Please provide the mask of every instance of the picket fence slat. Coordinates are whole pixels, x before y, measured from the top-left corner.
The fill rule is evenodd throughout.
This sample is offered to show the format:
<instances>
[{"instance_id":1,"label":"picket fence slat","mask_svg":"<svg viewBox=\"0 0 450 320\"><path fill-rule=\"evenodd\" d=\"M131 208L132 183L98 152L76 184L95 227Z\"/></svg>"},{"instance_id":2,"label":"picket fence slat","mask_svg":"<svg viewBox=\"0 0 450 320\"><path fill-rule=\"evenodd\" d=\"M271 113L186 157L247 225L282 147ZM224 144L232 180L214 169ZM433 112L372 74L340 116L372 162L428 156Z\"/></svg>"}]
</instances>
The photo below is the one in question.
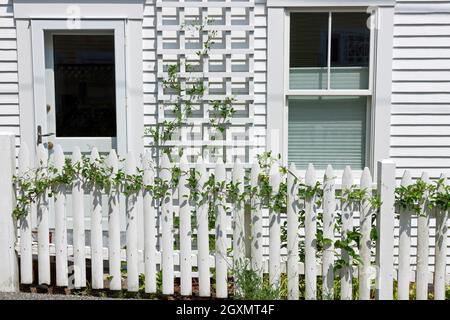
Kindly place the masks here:
<instances>
[{"instance_id":1,"label":"picket fence slat","mask_svg":"<svg viewBox=\"0 0 450 320\"><path fill-rule=\"evenodd\" d=\"M33 207L34 209L34 204L31 204L27 209L26 216L21 218L19 224L20 222L20 276L22 284L32 284L33 280L32 257L32 231L31 211ZM23 142L20 149L18 163L19 161L18 173L20 177L26 174L31 170L30 163L30 159L29 150L27 144ZM23 191L21 191L21 196L23 196Z\"/></svg>"},{"instance_id":2,"label":"picket fence slat","mask_svg":"<svg viewBox=\"0 0 450 320\"><path fill-rule=\"evenodd\" d=\"M262 209L260 204L256 197L251 198L251 223L252 227L251 234L251 262L252 270L258 273L259 276L262 276L263 272L263 253L262 249L263 233L263 226ZM254 161L251 171L251 187L253 191L258 187L259 183L260 166L258 162Z\"/></svg>"},{"instance_id":3,"label":"picket fence slat","mask_svg":"<svg viewBox=\"0 0 450 320\"><path fill-rule=\"evenodd\" d=\"M352 300L352 259L347 250L341 250L341 257L344 263L344 265L341 270L341 300ZM342 222L341 239L347 239L348 235L353 229L353 202L348 199L341 204L342 216ZM353 177L350 166L346 166L343 173L342 182L342 192L344 196L346 192L351 192L353 187Z\"/></svg>"},{"instance_id":4,"label":"picket fence slat","mask_svg":"<svg viewBox=\"0 0 450 320\"><path fill-rule=\"evenodd\" d=\"M323 190L323 235L324 239L330 239L333 244L334 242L334 223L336 206L335 193L335 178L333 169L331 165L328 165L324 177ZM335 255L332 243L324 245L323 253L322 274L324 278L323 282L322 299L332 300L334 296L334 263Z\"/></svg>"},{"instance_id":5,"label":"picket fence slat","mask_svg":"<svg viewBox=\"0 0 450 320\"><path fill-rule=\"evenodd\" d=\"M370 300L371 276L371 234L373 209L369 197L372 197L372 178L369 170L366 166L363 171L360 182L360 186L361 190L365 191L366 195L361 204L360 217L360 227L361 237L359 251L360 249L361 263L359 267L359 300Z\"/></svg>"},{"instance_id":6,"label":"picket fence slat","mask_svg":"<svg viewBox=\"0 0 450 320\"><path fill-rule=\"evenodd\" d=\"M39 284L51 285L50 266L49 243L49 207L48 192L43 192L37 199L38 246L38 278ZM43 174L47 171L48 159L48 154L43 145L42 144L37 147L37 156L38 166Z\"/></svg>"},{"instance_id":7,"label":"picket fence slat","mask_svg":"<svg viewBox=\"0 0 450 320\"><path fill-rule=\"evenodd\" d=\"M308 300L315 300L317 297L317 281L316 258L316 232L317 226L316 197L314 196L307 195L305 201L305 298ZM305 177L305 184L309 187L314 187L316 180L316 173L313 165L309 163Z\"/></svg>"},{"instance_id":8,"label":"picket fence slat","mask_svg":"<svg viewBox=\"0 0 450 320\"><path fill-rule=\"evenodd\" d=\"M90 227L91 231L91 266L92 288L95 289L103 289L103 277L102 236L102 191L98 185L95 184L90 186L91 208L91 223ZM99 166L99 155L98 150L94 147L91 152L90 161L92 165Z\"/></svg>"},{"instance_id":9,"label":"picket fence slat","mask_svg":"<svg viewBox=\"0 0 450 320\"><path fill-rule=\"evenodd\" d=\"M117 186L113 185L108 190L108 232L109 264L109 274L111 278L109 284L110 290L121 290L122 286L121 275L120 238L120 205L119 194L120 190L117 190ZM111 173L113 176L117 174L118 170L118 160L117 155L114 149L112 149L109 154L107 162L111 169Z\"/></svg>"},{"instance_id":10,"label":"picket fence slat","mask_svg":"<svg viewBox=\"0 0 450 320\"><path fill-rule=\"evenodd\" d=\"M129 192L126 195L126 213L127 219L126 236L127 268L127 290L133 292L139 291L139 281L138 258L138 232L137 223L138 213L137 215L138 207L138 193L134 192ZM136 160L133 152L129 152L127 155L126 164L126 175L134 175L137 173Z\"/></svg>"},{"instance_id":11,"label":"picket fence slat","mask_svg":"<svg viewBox=\"0 0 450 320\"><path fill-rule=\"evenodd\" d=\"M434 300L445 300L446 288L446 260L447 256L446 252L447 248L448 236L447 232L448 214L448 210L442 209L436 209L436 217L435 250L435 259L434 282ZM442 174L440 177L441 184L438 191L442 192L444 187L448 183L446 175Z\"/></svg>"},{"instance_id":12,"label":"picket fence slat","mask_svg":"<svg viewBox=\"0 0 450 320\"><path fill-rule=\"evenodd\" d=\"M179 203L180 239L180 269L181 275L180 279L181 293L183 295L192 295L192 270L191 247L191 210L189 200L188 178L189 168L186 155L184 154L181 159L180 164L181 176L179 182L179 187L178 191L179 195Z\"/></svg>"},{"instance_id":13,"label":"picket fence slat","mask_svg":"<svg viewBox=\"0 0 450 320\"><path fill-rule=\"evenodd\" d=\"M173 207L172 205L173 191L170 186L171 180L171 170L172 166L169 160L168 155L164 153L161 162L161 170L160 175L163 182L164 183L169 186L167 191L162 200L161 209L161 216L162 240L161 238L162 246L162 290L163 294L174 294L174 272L173 249L174 238L173 233Z\"/></svg>"},{"instance_id":14,"label":"picket fence slat","mask_svg":"<svg viewBox=\"0 0 450 320\"><path fill-rule=\"evenodd\" d=\"M398 300L409 300L410 275L411 265L410 267L411 239L411 219L413 213L410 208L399 208L399 246L398 269ZM412 184L411 173L407 169L402 176L401 186L406 187Z\"/></svg>"},{"instance_id":15,"label":"picket fence slat","mask_svg":"<svg viewBox=\"0 0 450 320\"><path fill-rule=\"evenodd\" d=\"M84 217L85 219L84 206L84 184L79 173L77 173L72 185L72 203L73 225L73 235L74 257L74 284L75 288L81 288L86 286L86 270L85 247L85 224ZM75 167L82 161L81 153L79 147L75 147L72 154L72 162Z\"/></svg>"},{"instance_id":16,"label":"picket fence slat","mask_svg":"<svg viewBox=\"0 0 450 320\"><path fill-rule=\"evenodd\" d=\"M357 272L352 267L352 257L344 248L337 253L344 263L340 271L340 298L346 300L352 299L353 293L352 277L359 277L358 297L362 300L371 300L372 272L377 269L376 299L393 299L393 273L397 272L398 300L409 300L411 276L415 272L416 296L418 300L428 299L430 277L432 273L434 300L445 300L448 232L448 210L428 207L430 191L426 190L421 206L421 214L416 215L413 208L395 208L395 164L389 160L379 161L377 191L381 202L376 225L378 235L375 266L372 267L371 238L375 208L373 203L374 189L370 169L364 168L357 187L350 166L345 167L341 185L337 185L332 166L328 165L323 177L321 209L315 191L317 180L313 164L309 164L303 181L307 189L304 200L299 193L304 186L295 164L291 164L284 181L278 162L270 168L268 177L273 196L278 195L282 183L286 183L286 217L278 206L264 204L259 196L250 197L248 203L225 192L230 186L240 194L249 186L254 193L261 185L261 168L256 160L251 167L249 185L246 186L244 165L236 160L227 179L224 160L219 159L210 174L206 170L206 165L200 156L195 165L196 195L203 193L206 184L214 180L213 203L206 202L203 194L194 202L191 196L191 171L185 154L178 164L171 163L167 154L162 155L159 171L160 180L156 180L151 151L144 152L138 166L134 152L129 152L124 160L127 180L143 172L143 190L135 190L128 182L118 187L115 182L119 169L119 159L115 151L111 150L105 163L111 173L111 183L107 187L91 182L78 172L71 184L56 184L53 199L49 195L51 190L38 195L35 205L31 204L26 209L28 214L19 220L20 240L14 248L20 255L20 283L33 284L33 254L37 255L38 283L50 285L54 276L56 286L69 287L69 259L73 254L75 288L86 287L86 258L91 260L91 284L93 289L103 289L107 272L110 290L122 290L122 266L126 262L126 289L131 292L140 291L140 258L144 260L145 293L157 292L157 265L162 273L162 292L169 295L174 293L176 277L180 279L180 294L186 296L193 295L193 277L198 277L199 296L211 297L211 282L215 275L215 296L227 299L229 284L228 272L246 267L249 257L251 269L262 276L265 271L269 276L269 283L277 287L281 285L282 273L287 275L287 299L296 300L300 297L299 274L305 275L305 299L310 300L317 299L318 275L322 276L321 299L334 299L336 253L333 243L338 239L345 239L358 223L361 236L358 248L354 248L361 260ZM20 146L17 175L26 177L27 173L52 176L63 172L66 160L61 146L57 145L49 159L48 152L42 144L36 148L37 162L31 167L28 148L24 143ZM103 167L104 163L96 148L92 149L89 160L82 157L79 147L74 147L71 163L76 166L84 161ZM327 239L322 249L322 259L317 259L317 228L321 210L323 239ZM394 267L394 214L398 214L399 221L398 250L398 267ZM416 268L412 265L413 223L417 217L417 237ZM126 213L126 246L121 248L121 209L123 205ZM73 245L68 244L67 216L70 210L73 217ZM268 232L268 260L263 259L263 238L264 226ZM168 188L159 202L153 187L160 183ZM108 210L107 241L104 245L103 215L103 208ZM413 183L410 171L405 171L401 183L404 188ZM304 235L304 263L299 262L299 238ZM335 235L338 202L341 215L341 235ZM32 236L33 209L37 215L37 242ZM178 185L173 185L172 170L175 166L180 169ZM434 273L429 270L429 258L433 251L430 240L434 241ZM85 220L90 228L90 243L86 248L85 237ZM138 227L144 231L143 251L139 248ZM235 295L243 294L237 278L233 278ZM363 196L358 203L349 194L354 191L361 191ZM53 232L49 227L49 219L53 214L55 218L54 238L50 241ZM449 182L443 173L440 178L439 191ZM51 274L50 256L55 256L55 274ZM432 183L425 171L420 179L428 184ZM284 225L287 238L282 240L282 220L287 217ZM304 212L304 227L300 227L299 214ZM84 203L90 206L89 214L85 218ZM102 206L102 197L108 198L107 209ZM342 190L341 203L336 195L336 189ZM108 272L104 269L104 259L109 261ZM251 239L249 253L245 242L247 238ZM210 230L211 219L215 219L214 230ZM25 195L18 184L17 194ZM174 216L179 217L179 227L174 222ZM67 208L69 197L71 191L71 207ZM143 225L137 219L142 213ZM174 231L180 236L175 242ZM250 221L246 221L247 207ZM197 223L191 226L193 217Z\"/></svg>"},{"instance_id":17,"label":"picket fence slat","mask_svg":"<svg viewBox=\"0 0 450 320\"><path fill-rule=\"evenodd\" d=\"M68 285L68 268L67 245L66 213L66 187L63 183L57 186L54 200L55 204L55 236L56 258L56 285L63 287ZM56 145L54 154L55 164L55 168L58 174L61 174L63 170L65 162L65 157L62 149L60 145Z\"/></svg>"},{"instance_id":18,"label":"picket fence slat","mask_svg":"<svg viewBox=\"0 0 450 320\"><path fill-rule=\"evenodd\" d=\"M156 276L156 221L157 214L155 201L152 196L151 191L146 188L143 194L144 224L144 238L145 272L145 293L155 293L157 289ZM143 158L143 167L144 171L143 182L145 186L153 186L154 182L154 169L152 165L152 159L150 151L146 151Z\"/></svg>"},{"instance_id":19,"label":"picket fence slat","mask_svg":"<svg viewBox=\"0 0 450 320\"><path fill-rule=\"evenodd\" d=\"M228 296L227 283L227 250L225 228L226 219L225 202L226 200L223 195L219 195L216 200L216 204L215 241L215 256L216 278L216 297L221 298L225 298ZM225 184L226 175L225 168L223 161L219 159L216 164L215 171L216 182L218 185Z\"/></svg>"},{"instance_id":20,"label":"picket fence slat","mask_svg":"<svg viewBox=\"0 0 450 320\"><path fill-rule=\"evenodd\" d=\"M288 299L293 300L299 300L299 275L298 271L299 251L299 242L298 238L299 228L299 205L297 193L298 188L297 171L295 164L293 163L289 166L289 171L287 179L287 257L287 266L288 288Z\"/></svg>"},{"instance_id":21,"label":"picket fence slat","mask_svg":"<svg viewBox=\"0 0 450 320\"><path fill-rule=\"evenodd\" d=\"M428 198L429 192L425 190L424 196L424 200L422 204L421 211L417 218L418 219L417 226L417 260L416 283L416 300L428 300L428 268L429 246L429 232L430 214L430 210L428 207ZM422 181L426 183L430 183L428 172L424 172L421 177Z\"/></svg>"},{"instance_id":22,"label":"picket fence slat","mask_svg":"<svg viewBox=\"0 0 450 320\"><path fill-rule=\"evenodd\" d=\"M208 203L201 201L196 209L197 235L197 243L198 251L197 260L199 279L199 295L202 297L206 297L210 296L210 277L209 254L209 234L208 211ZM198 158L195 169L198 175L198 189L202 191L207 179L206 167L201 157Z\"/></svg>"},{"instance_id":23,"label":"picket fence slat","mask_svg":"<svg viewBox=\"0 0 450 320\"><path fill-rule=\"evenodd\" d=\"M281 250L280 252L281 242L280 237L281 231L280 218L280 214L279 210L275 210L272 206L269 210L269 280L270 284L278 288L280 284L281 266ZM279 168L278 164L274 164L270 170L269 183L272 190L272 194L275 194L279 192L280 184L281 182Z\"/></svg>"}]
</instances>

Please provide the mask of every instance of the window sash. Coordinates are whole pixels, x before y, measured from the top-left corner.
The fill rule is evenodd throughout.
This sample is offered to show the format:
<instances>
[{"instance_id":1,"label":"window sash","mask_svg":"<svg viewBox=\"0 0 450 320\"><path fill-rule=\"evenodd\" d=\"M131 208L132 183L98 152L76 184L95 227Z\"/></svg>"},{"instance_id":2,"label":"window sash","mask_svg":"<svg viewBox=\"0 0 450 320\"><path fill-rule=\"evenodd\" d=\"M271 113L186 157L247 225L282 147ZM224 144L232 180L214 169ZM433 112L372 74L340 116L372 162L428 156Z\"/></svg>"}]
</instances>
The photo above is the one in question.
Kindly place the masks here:
<instances>
[{"instance_id":1,"label":"window sash","mask_svg":"<svg viewBox=\"0 0 450 320\"><path fill-rule=\"evenodd\" d=\"M291 96L314 95L373 95L373 72L375 48L375 41L373 29L375 16L375 11L371 11L367 8L294 8L286 10L285 29L285 43L287 46L284 51L285 66L284 70L285 80L285 93L286 97ZM351 13L353 12L370 13L370 33L369 70L368 89L331 89L331 57L332 13L345 13L347 12ZM290 50L291 52L290 33L291 14L296 12L307 13L322 12L329 12L328 29L328 39L327 74L327 89L316 89L312 90L304 89L290 89Z\"/></svg>"}]
</instances>

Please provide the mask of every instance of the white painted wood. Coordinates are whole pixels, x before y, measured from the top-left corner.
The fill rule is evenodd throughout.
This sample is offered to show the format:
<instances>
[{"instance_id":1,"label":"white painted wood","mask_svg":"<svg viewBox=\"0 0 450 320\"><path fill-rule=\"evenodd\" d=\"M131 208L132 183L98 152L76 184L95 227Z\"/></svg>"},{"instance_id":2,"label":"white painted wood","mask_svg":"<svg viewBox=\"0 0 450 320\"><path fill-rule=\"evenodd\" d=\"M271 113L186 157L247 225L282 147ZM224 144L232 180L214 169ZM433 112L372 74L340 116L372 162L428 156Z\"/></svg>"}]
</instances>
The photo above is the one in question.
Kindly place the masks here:
<instances>
[{"instance_id":1,"label":"white painted wood","mask_svg":"<svg viewBox=\"0 0 450 320\"><path fill-rule=\"evenodd\" d=\"M413 212L408 208L399 208L399 246L398 269L398 300L409 300L410 273L411 269L410 263L411 245L411 220ZM410 171L406 170L404 173L401 183L402 186L406 187L412 184L412 181Z\"/></svg>"},{"instance_id":2,"label":"white painted wood","mask_svg":"<svg viewBox=\"0 0 450 320\"><path fill-rule=\"evenodd\" d=\"M446 296L446 261L448 237L448 210L436 209L436 221L435 246L434 279L434 300L445 300ZM443 183L438 191L443 191L444 186L448 183L446 175L442 173L440 179Z\"/></svg>"},{"instance_id":3,"label":"white painted wood","mask_svg":"<svg viewBox=\"0 0 450 320\"><path fill-rule=\"evenodd\" d=\"M226 199L222 199L223 195L219 195L216 200L215 244L215 256L216 278L216 298L226 298L228 295L227 284L228 280L227 275L227 255L226 232L226 213L225 209L226 203ZM225 184L226 175L224 163L222 159L219 159L216 164L215 172L216 184Z\"/></svg>"},{"instance_id":4,"label":"white painted wood","mask_svg":"<svg viewBox=\"0 0 450 320\"><path fill-rule=\"evenodd\" d=\"M281 263L281 237L281 229L280 212L278 212L271 207L269 210L269 281L272 286L276 287L280 287ZM279 191L281 181L281 177L279 169L279 165L276 163L270 168L269 179L269 183L272 190L272 196L276 195Z\"/></svg>"},{"instance_id":5,"label":"white painted wood","mask_svg":"<svg viewBox=\"0 0 450 320\"><path fill-rule=\"evenodd\" d=\"M335 177L333 169L331 165L328 165L324 176L323 189L323 235L324 239L330 239L334 244L334 230L336 205L335 192ZM324 278L323 280L322 299L327 300L332 300L334 297L334 264L335 256L333 244L324 246L323 253L322 274Z\"/></svg>"},{"instance_id":6,"label":"white painted wood","mask_svg":"<svg viewBox=\"0 0 450 320\"><path fill-rule=\"evenodd\" d=\"M143 167L144 171L143 182L145 187L143 194L144 222L144 242L145 274L145 293L155 293L157 289L156 278L156 246L157 236L156 223L157 213L154 199L153 199L151 191L146 188L154 185L154 169L152 163L152 159L150 151L146 151L143 160Z\"/></svg>"},{"instance_id":7,"label":"white painted wood","mask_svg":"<svg viewBox=\"0 0 450 320\"><path fill-rule=\"evenodd\" d=\"M109 259L109 275L111 278L109 285L110 290L121 290L122 286L121 276L120 243L120 234L121 230L120 225L120 210L119 191L117 185L111 185L108 191L108 237ZM111 168L111 176L114 177L118 171L118 160L117 155L114 149L112 149L109 154L107 162L109 167Z\"/></svg>"},{"instance_id":8,"label":"white painted wood","mask_svg":"<svg viewBox=\"0 0 450 320\"><path fill-rule=\"evenodd\" d=\"M161 223L162 237L161 241L162 245L162 288L163 294L173 294L174 290L174 272L173 249L174 238L172 228L173 230L173 209L172 204L173 192L172 188L169 188L165 196L163 197L161 207L162 212L161 215ZM172 166L166 153L162 155L160 174L160 176L164 183L170 185L171 179L171 170Z\"/></svg>"},{"instance_id":9,"label":"white painted wood","mask_svg":"<svg viewBox=\"0 0 450 320\"><path fill-rule=\"evenodd\" d=\"M359 300L370 300L371 278L371 241L372 217L374 210L368 197L372 197L372 179L369 168L365 167L363 171L360 182L360 189L366 191L366 198L360 203L360 229L361 235L359 251L362 263L359 267Z\"/></svg>"},{"instance_id":10,"label":"white painted wood","mask_svg":"<svg viewBox=\"0 0 450 320\"><path fill-rule=\"evenodd\" d=\"M317 297L317 281L316 258L316 244L317 214L315 200L316 202L315 196L305 198L305 298L308 300L315 300ZM306 186L314 187L316 180L315 170L313 165L309 164L306 172L305 181Z\"/></svg>"},{"instance_id":11,"label":"white painted wood","mask_svg":"<svg viewBox=\"0 0 450 320\"><path fill-rule=\"evenodd\" d=\"M341 300L352 300L352 258L346 250L341 250L341 257L345 264L342 268L340 273L341 283ZM347 239L347 233L353 230L353 206L354 204L350 201L344 201L341 205L341 215L342 222L341 239ZM344 170L342 179L342 183L343 195L347 192L351 192L353 188L353 177L350 166L346 166Z\"/></svg>"},{"instance_id":12,"label":"white painted wood","mask_svg":"<svg viewBox=\"0 0 450 320\"><path fill-rule=\"evenodd\" d=\"M102 289L104 284L103 279L103 266L102 247L103 249L102 240L102 191L99 185L94 184L90 186L91 210L90 231L91 229L91 274L92 278L91 283L93 289ZM94 147L91 152L90 161L94 166L100 166L98 149Z\"/></svg>"},{"instance_id":13,"label":"white painted wood","mask_svg":"<svg viewBox=\"0 0 450 320\"><path fill-rule=\"evenodd\" d=\"M6 132L0 134L0 222L0 256L2 260L0 264L0 292L19 292L19 277L18 262L16 252L14 248L17 236L16 227L16 223L12 217L12 213L15 203L14 188L13 190L12 180L15 173L16 166L15 161L15 134Z\"/></svg>"},{"instance_id":14,"label":"white painted wood","mask_svg":"<svg viewBox=\"0 0 450 320\"><path fill-rule=\"evenodd\" d=\"M210 296L210 279L209 256L209 238L208 215L208 204L202 201L196 208L197 236L197 245L198 249L197 260L199 279L199 296L206 297ZM206 171L206 167L201 156L199 157L195 168L196 174L198 177L198 190L202 190L204 185L208 179Z\"/></svg>"},{"instance_id":15,"label":"white painted wood","mask_svg":"<svg viewBox=\"0 0 450 320\"><path fill-rule=\"evenodd\" d=\"M181 295L192 295L192 270L191 247L191 236L192 232L191 223L191 209L189 201L189 197L188 178L190 173L186 154L183 154L180 163L181 176L179 181L178 192L180 205L179 203L180 239L180 270L181 274L180 281L180 287Z\"/></svg>"},{"instance_id":16,"label":"white painted wood","mask_svg":"<svg viewBox=\"0 0 450 320\"><path fill-rule=\"evenodd\" d=\"M138 240L137 217L137 212L138 208L137 206L138 192L132 192L126 195L126 207L127 225L126 232L127 272L127 290L133 292L137 292L139 288L138 253ZM137 168L134 154L131 150L127 155L126 164L126 175L135 175L137 172Z\"/></svg>"},{"instance_id":17,"label":"white painted wood","mask_svg":"<svg viewBox=\"0 0 450 320\"><path fill-rule=\"evenodd\" d=\"M296 167L294 163L292 163L289 168L289 172L287 178L287 223L287 266L288 288L288 300L299 300L299 275L298 271L299 251L299 203L297 194L298 190L299 179Z\"/></svg>"},{"instance_id":18,"label":"white painted wood","mask_svg":"<svg viewBox=\"0 0 450 320\"><path fill-rule=\"evenodd\" d=\"M376 299L381 300L392 300L393 296L394 247L394 223L395 185L396 187L395 174L396 166L394 162L390 160L380 160L378 164L377 189L381 198L381 206L377 218L377 228L378 236L376 254L376 263L378 268L376 282Z\"/></svg>"},{"instance_id":19,"label":"white painted wood","mask_svg":"<svg viewBox=\"0 0 450 320\"><path fill-rule=\"evenodd\" d=\"M31 284L33 281L32 256L32 236L31 232L32 230L31 211L34 206L32 203L28 209L27 207L27 216L19 220L20 228L20 282L23 284ZM28 146L25 142L22 142L19 154L18 163L19 161L18 176L24 176L30 173L31 168L30 165L30 158ZM21 194L23 197L23 193L21 190Z\"/></svg>"},{"instance_id":20,"label":"white painted wood","mask_svg":"<svg viewBox=\"0 0 450 320\"><path fill-rule=\"evenodd\" d=\"M68 267L67 244L66 214L66 184L61 184L56 187L54 202L55 210L55 238L56 260L56 285L62 287L68 286ZM60 145L57 145L54 150L54 164L58 174L62 174L65 163L65 157L62 149Z\"/></svg>"},{"instance_id":21,"label":"white painted wood","mask_svg":"<svg viewBox=\"0 0 450 320\"><path fill-rule=\"evenodd\" d=\"M241 201L236 201L238 202L232 203L233 213L233 223L232 227L233 231L233 268L237 268L239 269L245 266L246 268L246 248L245 243L246 237L244 209L245 204ZM232 178L233 184L237 187L239 194L242 194L244 190L244 176L245 174L243 166L239 159L239 158L236 159L232 174ZM235 290L239 292L239 287L235 284L238 282L234 279L235 286Z\"/></svg>"},{"instance_id":22,"label":"white painted wood","mask_svg":"<svg viewBox=\"0 0 450 320\"><path fill-rule=\"evenodd\" d=\"M84 183L80 174L77 174L72 185L72 204L73 226L73 236L74 258L74 284L75 288L81 288L86 286L86 271L85 248L85 224L84 201ZM80 150L77 146L72 153L72 162L75 167L82 162L82 158Z\"/></svg>"},{"instance_id":23,"label":"white painted wood","mask_svg":"<svg viewBox=\"0 0 450 320\"><path fill-rule=\"evenodd\" d=\"M37 198L37 215L38 237L38 278L39 284L43 284L50 285L50 267L49 244L49 206L48 193L45 192ZM40 175L45 175L47 171L48 159L48 155L47 151L41 143L37 148L37 166L40 170Z\"/></svg>"},{"instance_id":24,"label":"white painted wood","mask_svg":"<svg viewBox=\"0 0 450 320\"><path fill-rule=\"evenodd\" d=\"M427 190L424 195L424 200L421 207L421 211L417 218L417 255L416 288L416 300L428 300L428 269L429 247L429 238L430 216L431 213L428 207L428 197L429 193ZM424 172L420 178L426 183L430 183L428 172Z\"/></svg>"},{"instance_id":25,"label":"white painted wood","mask_svg":"<svg viewBox=\"0 0 450 320\"><path fill-rule=\"evenodd\" d=\"M262 276L263 270L263 221L261 204L255 196L251 201L251 235L252 239L251 244L251 265L253 270ZM251 186L252 190L256 190L259 185L258 179L260 171L259 163L255 160L254 160L251 171Z\"/></svg>"}]
</instances>

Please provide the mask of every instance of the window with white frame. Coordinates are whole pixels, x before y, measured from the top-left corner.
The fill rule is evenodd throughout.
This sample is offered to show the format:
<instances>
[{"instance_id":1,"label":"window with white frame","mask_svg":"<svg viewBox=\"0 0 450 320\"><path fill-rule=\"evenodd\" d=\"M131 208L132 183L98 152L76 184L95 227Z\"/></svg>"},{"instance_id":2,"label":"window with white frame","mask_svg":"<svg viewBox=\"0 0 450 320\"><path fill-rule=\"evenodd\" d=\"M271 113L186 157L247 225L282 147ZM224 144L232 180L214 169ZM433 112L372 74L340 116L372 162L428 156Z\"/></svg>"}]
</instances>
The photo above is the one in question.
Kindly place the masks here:
<instances>
[{"instance_id":1,"label":"window with white frame","mask_svg":"<svg viewBox=\"0 0 450 320\"><path fill-rule=\"evenodd\" d=\"M287 20L288 41L286 77L287 127L287 140L288 162L294 162L298 169L306 169L307 163L313 163L317 169L324 169L329 164L339 170L349 165L354 169L362 169L367 165L369 154L368 143L370 139L370 110L372 91L373 38L370 28L371 14L364 11L345 11L341 10L299 11L288 11Z\"/></svg>"}]
</instances>

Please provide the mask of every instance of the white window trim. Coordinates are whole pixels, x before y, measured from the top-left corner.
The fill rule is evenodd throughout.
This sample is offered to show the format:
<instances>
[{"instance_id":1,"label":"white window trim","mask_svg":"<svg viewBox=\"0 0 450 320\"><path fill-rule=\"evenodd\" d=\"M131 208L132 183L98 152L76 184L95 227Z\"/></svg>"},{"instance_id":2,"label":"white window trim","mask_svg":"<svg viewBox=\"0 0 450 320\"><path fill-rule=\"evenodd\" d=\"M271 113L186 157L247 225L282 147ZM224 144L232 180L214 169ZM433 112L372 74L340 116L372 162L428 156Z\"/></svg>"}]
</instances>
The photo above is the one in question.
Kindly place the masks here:
<instances>
[{"instance_id":1,"label":"white window trim","mask_svg":"<svg viewBox=\"0 0 450 320\"><path fill-rule=\"evenodd\" d=\"M385 0L364 1L356 0L316 0L312 1L302 0L268 0L267 7L268 7L267 90L267 150L282 155L283 162L287 164L287 94L300 95L314 95L318 93L328 95L344 95L348 94L371 95L370 122L367 122L369 138L366 150L368 154L366 164L371 170L376 179L376 161L389 157L390 141L390 120L392 72L393 21L395 0ZM373 40L373 52L371 52L371 68L373 72L368 90L289 90L287 77L289 40L287 36L289 32L287 20L291 11L305 10L310 11L354 11L369 10L373 12L374 28L371 33ZM335 173L339 177L341 172ZM319 176L324 172L318 172ZM355 175L359 174L355 171Z\"/></svg>"},{"instance_id":2,"label":"white window trim","mask_svg":"<svg viewBox=\"0 0 450 320\"><path fill-rule=\"evenodd\" d=\"M106 0L97 0L93 1L81 0L77 3L70 0L15 0L14 5L14 16L16 24L18 64L19 90L20 130L21 140L27 143L30 148L32 158L35 159L36 131L35 94L33 68L33 53L32 34L33 26L39 25L42 30L50 30L54 29L53 25L70 22L78 23L81 29L99 29L106 28L113 29L122 28L124 51L124 66L125 108L124 112L126 116L122 127L126 129L126 148L123 152L133 151L137 153L142 153L144 149L143 139L144 133L142 39L143 0L117 0L113 2ZM96 24L101 26L97 28Z\"/></svg>"}]
</instances>

